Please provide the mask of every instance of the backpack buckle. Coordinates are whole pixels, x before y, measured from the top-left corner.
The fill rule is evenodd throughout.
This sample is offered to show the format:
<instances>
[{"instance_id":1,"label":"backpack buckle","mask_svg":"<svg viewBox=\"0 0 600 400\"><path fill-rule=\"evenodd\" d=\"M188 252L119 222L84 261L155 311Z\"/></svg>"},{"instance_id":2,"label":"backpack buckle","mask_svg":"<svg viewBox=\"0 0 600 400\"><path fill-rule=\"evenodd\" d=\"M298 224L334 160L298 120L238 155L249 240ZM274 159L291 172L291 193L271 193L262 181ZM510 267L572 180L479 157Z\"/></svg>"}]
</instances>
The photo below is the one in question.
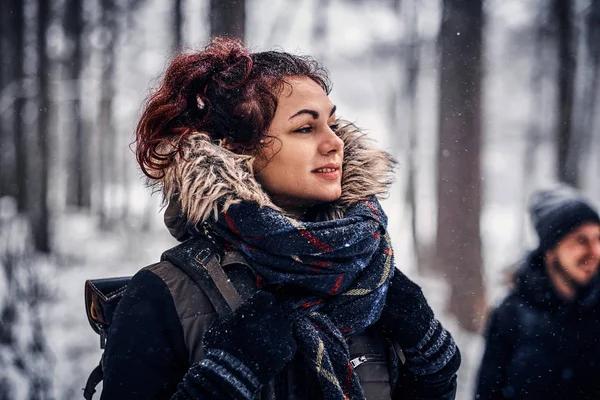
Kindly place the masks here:
<instances>
[{"instance_id":1,"label":"backpack buckle","mask_svg":"<svg viewBox=\"0 0 600 400\"><path fill-rule=\"evenodd\" d=\"M220 258L219 254L211 252L210 250L205 248L200 251L195 257L195 261L199 263L201 265L206 269L208 270L210 264L213 260L214 257L218 261L216 262L220 264Z\"/></svg>"}]
</instances>

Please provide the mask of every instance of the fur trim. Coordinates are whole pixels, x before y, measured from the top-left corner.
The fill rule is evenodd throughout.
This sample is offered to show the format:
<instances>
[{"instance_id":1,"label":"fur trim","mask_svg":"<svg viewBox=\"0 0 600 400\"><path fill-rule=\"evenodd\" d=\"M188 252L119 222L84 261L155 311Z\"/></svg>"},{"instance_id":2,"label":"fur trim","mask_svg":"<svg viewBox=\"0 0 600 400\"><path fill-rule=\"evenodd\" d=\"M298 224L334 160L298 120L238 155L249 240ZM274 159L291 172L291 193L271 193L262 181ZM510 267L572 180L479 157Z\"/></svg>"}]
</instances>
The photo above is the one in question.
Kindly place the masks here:
<instances>
[{"instance_id":1,"label":"fur trim","mask_svg":"<svg viewBox=\"0 0 600 400\"><path fill-rule=\"evenodd\" d=\"M166 170L163 178L156 183L162 187L164 198L168 203L165 222L175 237L181 238L186 225L195 225L208 220L211 215L216 218L219 212L225 211L233 204L243 201L251 201L284 212L272 202L268 195L254 177L253 166L254 157L233 153L212 142L206 134L198 133L187 138L171 167ZM330 220L342 217L346 208L371 195L382 197L386 196L394 180L393 171L395 162L389 154L376 148L370 139L351 123L343 121L337 121L342 125L339 131L340 136L344 142L344 154L341 197L336 201L320 207L317 213L317 220Z\"/></svg>"},{"instance_id":2,"label":"fur trim","mask_svg":"<svg viewBox=\"0 0 600 400\"><path fill-rule=\"evenodd\" d=\"M180 204L182 213L187 216L187 222L193 225L207 220L212 212L214 219L218 217L219 211L225 211L233 204L243 201L253 201L262 206L268 206L278 209L271 201L260 185L255 179L252 166L254 158L250 156L235 154L217 144L212 144L207 134L199 133L189 137L182 143L181 148L172 166L166 170L163 180L163 188L165 199L177 199Z\"/></svg>"}]
</instances>

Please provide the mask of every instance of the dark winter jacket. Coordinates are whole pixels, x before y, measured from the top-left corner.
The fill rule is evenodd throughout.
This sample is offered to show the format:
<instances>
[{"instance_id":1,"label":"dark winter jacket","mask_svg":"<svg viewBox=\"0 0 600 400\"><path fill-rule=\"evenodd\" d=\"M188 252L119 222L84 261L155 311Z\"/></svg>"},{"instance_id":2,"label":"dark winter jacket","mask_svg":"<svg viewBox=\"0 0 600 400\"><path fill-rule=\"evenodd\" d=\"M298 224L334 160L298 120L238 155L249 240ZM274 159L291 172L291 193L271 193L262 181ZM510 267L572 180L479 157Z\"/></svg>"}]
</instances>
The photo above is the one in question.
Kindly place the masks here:
<instances>
[{"instance_id":1,"label":"dark winter jacket","mask_svg":"<svg viewBox=\"0 0 600 400\"><path fill-rule=\"evenodd\" d=\"M490 315L486 335L486 346L479 374L475 399L502 399L600 399L600 316L600 285L597 279L580 292L576 300L567 302L561 299L554 290L545 270L541 253L534 251L528 256L517 274L516 287Z\"/></svg>"},{"instance_id":2,"label":"dark winter jacket","mask_svg":"<svg viewBox=\"0 0 600 400\"><path fill-rule=\"evenodd\" d=\"M203 358L202 338L216 314L211 302L198 286L182 271L166 261L144 268L132 278L114 316L103 360L105 379L101 399L169 399L175 392L179 383L190 366ZM454 399L454 392L448 393L448 382L455 383L456 360L434 376L416 377L404 369L397 353L402 351L384 338L377 327L372 327L364 333L351 337L348 343L355 369L367 399ZM262 390L259 399L321 399L317 380L298 358L288 365L274 381ZM240 265L225 268L228 274L245 274ZM248 274L246 282L242 287L250 288L253 277ZM250 293L242 293L245 298Z\"/></svg>"}]
</instances>

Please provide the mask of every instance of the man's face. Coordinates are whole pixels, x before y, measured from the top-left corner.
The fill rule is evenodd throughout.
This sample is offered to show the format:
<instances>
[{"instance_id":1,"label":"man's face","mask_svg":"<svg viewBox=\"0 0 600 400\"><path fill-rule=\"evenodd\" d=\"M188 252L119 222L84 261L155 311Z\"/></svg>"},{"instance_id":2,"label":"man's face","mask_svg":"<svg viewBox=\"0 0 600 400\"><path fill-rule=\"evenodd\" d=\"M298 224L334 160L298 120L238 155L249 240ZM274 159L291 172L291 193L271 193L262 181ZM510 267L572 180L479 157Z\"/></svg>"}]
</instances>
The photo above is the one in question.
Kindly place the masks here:
<instances>
[{"instance_id":1,"label":"man's face","mask_svg":"<svg viewBox=\"0 0 600 400\"><path fill-rule=\"evenodd\" d=\"M598 270L600 259L600 225L593 223L587 223L582 225L566 236L557 244L555 248L549 251L548 255L553 263L558 263L568 278L578 285L585 285L594 277Z\"/></svg>"}]
</instances>

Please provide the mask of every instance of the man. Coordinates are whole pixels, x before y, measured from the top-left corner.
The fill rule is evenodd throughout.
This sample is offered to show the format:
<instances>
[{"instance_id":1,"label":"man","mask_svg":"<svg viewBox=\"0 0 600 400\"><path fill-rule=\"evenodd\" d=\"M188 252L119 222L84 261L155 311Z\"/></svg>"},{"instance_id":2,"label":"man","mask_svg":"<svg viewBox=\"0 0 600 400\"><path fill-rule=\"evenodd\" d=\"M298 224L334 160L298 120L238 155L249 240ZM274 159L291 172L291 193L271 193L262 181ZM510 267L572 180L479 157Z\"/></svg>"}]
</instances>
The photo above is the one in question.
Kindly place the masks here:
<instances>
[{"instance_id":1,"label":"man","mask_svg":"<svg viewBox=\"0 0 600 400\"><path fill-rule=\"evenodd\" d=\"M596 209L575 190L562 186L534 193L530 207L530 212L539 240L539 247L528 254L515 275L515 285L503 302L490 314L486 334L486 345L478 378L475 399L600 399L600 280L597 273L600 260L600 218Z\"/></svg>"}]
</instances>

